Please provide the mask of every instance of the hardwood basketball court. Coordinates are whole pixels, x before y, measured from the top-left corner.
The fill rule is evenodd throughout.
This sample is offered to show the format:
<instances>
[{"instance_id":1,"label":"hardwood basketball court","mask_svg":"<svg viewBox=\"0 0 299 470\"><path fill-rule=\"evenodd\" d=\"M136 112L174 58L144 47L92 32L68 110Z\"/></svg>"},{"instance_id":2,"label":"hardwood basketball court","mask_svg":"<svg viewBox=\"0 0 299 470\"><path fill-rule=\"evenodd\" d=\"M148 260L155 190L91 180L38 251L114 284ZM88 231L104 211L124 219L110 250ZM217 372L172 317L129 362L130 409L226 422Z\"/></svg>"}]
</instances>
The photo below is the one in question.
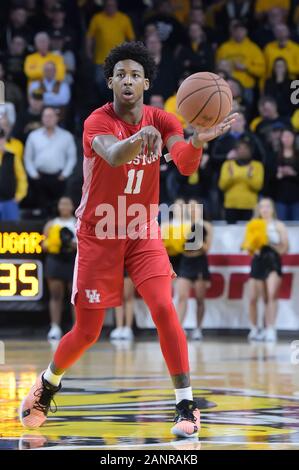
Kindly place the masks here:
<instances>
[{"instance_id":1,"label":"hardwood basketball court","mask_svg":"<svg viewBox=\"0 0 299 470\"><path fill-rule=\"evenodd\" d=\"M222 449L299 449L299 366L291 363L291 341L280 341L277 345L250 344L234 338L218 339L205 339L202 343L189 342L190 358L195 396L201 399L202 428L199 439L177 440L170 433L174 411L174 395L157 340L139 341L132 343L100 341L71 369L63 381L63 391L57 397L57 413L50 413L47 423L38 431L25 430L18 422L18 407L39 372L47 366L52 354L50 345L45 341L5 340L5 364L0 366L0 449L7 449L137 449L187 449L191 450Z\"/></svg>"}]
</instances>

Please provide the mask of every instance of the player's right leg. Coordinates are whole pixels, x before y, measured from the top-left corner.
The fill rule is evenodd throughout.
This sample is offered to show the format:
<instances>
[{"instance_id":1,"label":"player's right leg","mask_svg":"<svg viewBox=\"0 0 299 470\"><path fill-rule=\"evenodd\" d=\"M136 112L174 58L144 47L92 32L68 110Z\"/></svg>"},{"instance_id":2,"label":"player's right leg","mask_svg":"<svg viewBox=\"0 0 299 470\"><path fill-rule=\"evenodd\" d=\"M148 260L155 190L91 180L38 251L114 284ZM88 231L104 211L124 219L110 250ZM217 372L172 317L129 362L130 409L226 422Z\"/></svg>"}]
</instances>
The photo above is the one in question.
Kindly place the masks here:
<instances>
[{"instance_id":1,"label":"player's right leg","mask_svg":"<svg viewBox=\"0 0 299 470\"><path fill-rule=\"evenodd\" d=\"M28 394L21 403L20 412L20 418L21 422L25 427L32 428L38 428L45 422L55 394L61 389L61 380L66 370L72 366L83 354L86 350L94 344L97 340L101 331L105 315L105 310L101 309L98 310L83 308L76 305L76 321L74 327L61 340L54 356L53 362L49 365L48 369L40 374Z\"/></svg>"},{"instance_id":2,"label":"player's right leg","mask_svg":"<svg viewBox=\"0 0 299 470\"><path fill-rule=\"evenodd\" d=\"M123 285L123 254L122 241L113 239L99 240L94 233L94 227L90 230L81 227L78 236L78 251L76 259L74 274L73 296L72 301L75 305L76 321L73 329L62 338L55 353L53 361L49 366L47 370L40 374L35 383L23 401L20 408L20 420L25 427L38 428L45 422L53 397L60 389L60 382L66 370L74 364L90 346L96 342L101 331L104 319L106 308L121 304Z\"/></svg>"}]
</instances>

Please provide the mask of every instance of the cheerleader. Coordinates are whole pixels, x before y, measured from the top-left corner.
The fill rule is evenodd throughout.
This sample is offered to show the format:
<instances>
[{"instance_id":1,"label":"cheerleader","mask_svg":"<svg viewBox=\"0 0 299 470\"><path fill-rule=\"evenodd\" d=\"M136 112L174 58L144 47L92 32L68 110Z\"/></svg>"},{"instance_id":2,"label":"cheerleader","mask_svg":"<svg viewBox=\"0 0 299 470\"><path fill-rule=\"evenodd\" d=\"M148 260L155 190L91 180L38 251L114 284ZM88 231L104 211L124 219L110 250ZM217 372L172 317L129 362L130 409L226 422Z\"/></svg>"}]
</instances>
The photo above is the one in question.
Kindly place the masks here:
<instances>
[{"instance_id":1,"label":"cheerleader","mask_svg":"<svg viewBox=\"0 0 299 470\"><path fill-rule=\"evenodd\" d=\"M257 242L259 238L264 240L260 243L260 248L257 244L255 249L250 250L253 255L251 266L249 285L249 305L251 328L248 338L250 340L260 340L268 342L275 342L277 338L275 326L277 311L277 298L282 279L282 274L281 255L285 254L288 250L288 236L285 224L278 220L276 216L274 205L271 199L266 198L261 199L256 209L256 217L262 224L264 221L264 230L261 224L259 237L253 237ZM257 304L259 297L263 298L265 306L264 328L259 333L257 321Z\"/></svg>"},{"instance_id":2,"label":"cheerleader","mask_svg":"<svg viewBox=\"0 0 299 470\"><path fill-rule=\"evenodd\" d=\"M197 241L194 234L202 232L204 238L199 241L200 245L191 250L184 250L179 264L177 286L178 303L177 310L182 325L185 318L187 307L187 303L191 288L194 288L197 304L197 327L191 332L191 338L195 340L202 340L202 334L201 327L204 315L204 300L206 291L210 284L210 277L207 254L210 248L212 239L212 225L208 222L202 219L201 205L195 200L190 200L189 203L191 229L190 233L187 237L187 243L193 243Z\"/></svg>"},{"instance_id":3,"label":"cheerleader","mask_svg":"<svg viewBox=\"0 0 299 470\"><path fill-rule=\"evenodd\" d=\"M47 281L49 292L49 307L51 323L51 327L48 333L48 340L60 340L62 335L61 320L64 304L65 289L71 293L74 264L76 252L76 237L75 232L76 220L73 214L74 208L72 200L67 197L62 197L58 202L58 217L51 220L45 225L44 230L45 240L43 244L43 248L47 253L45 265L45 276Z\"/></svg>"}]
</instances>

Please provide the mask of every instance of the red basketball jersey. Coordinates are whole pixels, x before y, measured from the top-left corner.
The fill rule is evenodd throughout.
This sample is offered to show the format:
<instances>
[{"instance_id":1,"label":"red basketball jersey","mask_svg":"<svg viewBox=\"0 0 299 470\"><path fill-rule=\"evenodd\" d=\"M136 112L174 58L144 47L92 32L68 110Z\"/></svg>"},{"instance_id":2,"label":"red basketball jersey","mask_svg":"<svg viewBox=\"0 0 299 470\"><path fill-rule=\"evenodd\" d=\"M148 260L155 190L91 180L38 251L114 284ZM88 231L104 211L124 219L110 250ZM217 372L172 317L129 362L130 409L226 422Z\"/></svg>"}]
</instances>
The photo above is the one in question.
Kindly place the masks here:
<instances>
[{"instance_id":1,"label":"red basketball jersey","mask_svg":"<svg viewBox=\"0 0 299 470\"><path fill-rule=\"evenodd\" d=\"M113 104L109 103L95 110L86 120L84 124L83 143L84 154L83 171L84 181L81 202L76 212L76 216L81 220L95 226L103 216L106 207L112 207L115 212L115 227L123 225L123 212L126 206L126 216L125 227L134 217L134 204L142 204L146 209L146 222L157 215L157 209L155 215L150 209L150 205L158 207L159 201L159 188L160 156L153 156L139 155L131 161L118 167L112 167L100 156L96 154L92 148L92 140L98 135L114 135L119 141L128 138L146 126L154 126L161 134L164 146L171 135L178 135L183 136L183 128L175 116L160 109L145 105L143 107L143 115L141 121L135 125L131 125L121 119L114 111Z\"/></svg>"}]
</instances>

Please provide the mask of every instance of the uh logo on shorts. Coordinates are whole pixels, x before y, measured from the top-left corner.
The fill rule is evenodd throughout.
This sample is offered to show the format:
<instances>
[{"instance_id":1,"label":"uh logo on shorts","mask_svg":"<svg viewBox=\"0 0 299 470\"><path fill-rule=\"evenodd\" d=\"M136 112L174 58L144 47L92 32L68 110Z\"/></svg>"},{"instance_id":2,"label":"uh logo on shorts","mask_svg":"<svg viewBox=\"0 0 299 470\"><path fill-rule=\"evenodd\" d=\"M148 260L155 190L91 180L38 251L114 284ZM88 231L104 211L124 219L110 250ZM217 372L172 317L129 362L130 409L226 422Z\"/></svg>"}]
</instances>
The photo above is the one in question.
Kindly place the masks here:
<instances>
[{"instance_id":1,"label":"uh logo on shorts","mask_svg":"<svg viewBox=\"0 0 299 470\"><path fill-rule=\"evenodd\" d=\"M91 303L100 303L100 295L96 289L90 290L92 289L85 289L86 296L90 304Z\"/></svg>"}]
</instances>

